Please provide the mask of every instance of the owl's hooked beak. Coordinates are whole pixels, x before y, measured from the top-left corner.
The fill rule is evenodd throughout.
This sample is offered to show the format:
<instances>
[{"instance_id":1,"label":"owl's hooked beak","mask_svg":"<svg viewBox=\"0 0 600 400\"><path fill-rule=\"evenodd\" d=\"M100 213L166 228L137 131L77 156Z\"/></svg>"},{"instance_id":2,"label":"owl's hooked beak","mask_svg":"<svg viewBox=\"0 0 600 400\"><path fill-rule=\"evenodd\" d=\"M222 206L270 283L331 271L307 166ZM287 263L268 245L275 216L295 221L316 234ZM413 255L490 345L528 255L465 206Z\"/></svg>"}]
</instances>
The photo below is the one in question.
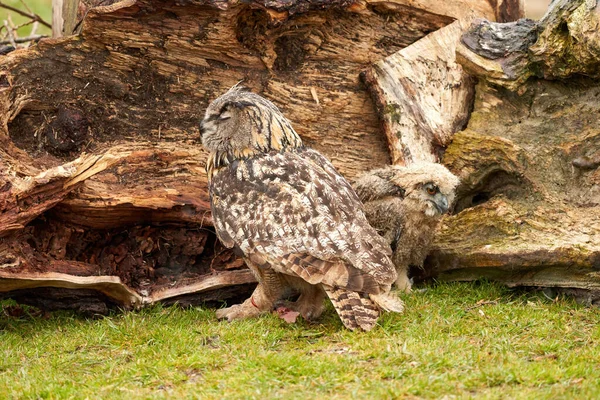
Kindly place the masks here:
<instances>
[{"instance_id":1,"label":"owl's hooked beak","mask_svg":"<svg viewBox=\"0 0 600 400\"><path fill-rule=\"evenodd\" d=\"M436 208L440 214L444 214L449 210L449 206L447 197L441 193L438 192L434 197L434 199L433 203Z\"/></svg>"}]
</instances>

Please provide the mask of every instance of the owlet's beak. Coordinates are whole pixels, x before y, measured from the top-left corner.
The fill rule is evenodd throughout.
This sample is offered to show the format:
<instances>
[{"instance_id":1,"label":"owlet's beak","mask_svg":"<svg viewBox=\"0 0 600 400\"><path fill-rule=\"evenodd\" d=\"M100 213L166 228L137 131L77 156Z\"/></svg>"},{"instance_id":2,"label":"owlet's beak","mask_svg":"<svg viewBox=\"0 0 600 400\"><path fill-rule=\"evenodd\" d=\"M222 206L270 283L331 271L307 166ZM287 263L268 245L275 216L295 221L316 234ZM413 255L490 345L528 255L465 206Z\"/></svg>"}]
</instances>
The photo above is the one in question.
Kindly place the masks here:
<instances>
[{"instance_id":1,"label":"owlet's beak","mask_svg":"<svg viewBox=\"0 0 600 400\"><path fill-rule=\"evenodd\" d=\"M437 209L440 213L440 214L444 214L449 210L449 206L447 197L441 193L437 193L434 198L434 203Z\"/></svg>"}]
</instances>

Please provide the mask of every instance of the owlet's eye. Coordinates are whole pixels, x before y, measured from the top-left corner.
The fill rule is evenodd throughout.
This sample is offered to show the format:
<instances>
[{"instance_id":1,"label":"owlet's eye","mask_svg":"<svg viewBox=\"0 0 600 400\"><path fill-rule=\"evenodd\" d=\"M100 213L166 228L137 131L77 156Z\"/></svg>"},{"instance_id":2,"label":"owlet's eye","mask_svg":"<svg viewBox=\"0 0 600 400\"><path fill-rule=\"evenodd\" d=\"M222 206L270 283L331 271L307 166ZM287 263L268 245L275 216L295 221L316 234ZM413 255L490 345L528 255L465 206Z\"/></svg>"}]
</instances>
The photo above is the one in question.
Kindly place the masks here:
<instances>
[{"instance_id":1,"label":"owlet's eye","mask_svg":"<svg viewBox=\"0 0 600 400\"><path fill-rule=\"evenodd\" d=\"M229 111L224 111L226 112L221 113L218 118L219 120L223 121L231 118L231 115Z\"/></svg>"},{"instance_id":2,"label":"owlet's eye","mask_svg":"<svg viewBox=\"0 0 600 400\"><path fill-rule=\"evenodd\" d=\"M427 186L426 190L429 195L435 195L437 193L438 189L436 186L430 185L431 186Z\"/></svg>"}]
</instances>

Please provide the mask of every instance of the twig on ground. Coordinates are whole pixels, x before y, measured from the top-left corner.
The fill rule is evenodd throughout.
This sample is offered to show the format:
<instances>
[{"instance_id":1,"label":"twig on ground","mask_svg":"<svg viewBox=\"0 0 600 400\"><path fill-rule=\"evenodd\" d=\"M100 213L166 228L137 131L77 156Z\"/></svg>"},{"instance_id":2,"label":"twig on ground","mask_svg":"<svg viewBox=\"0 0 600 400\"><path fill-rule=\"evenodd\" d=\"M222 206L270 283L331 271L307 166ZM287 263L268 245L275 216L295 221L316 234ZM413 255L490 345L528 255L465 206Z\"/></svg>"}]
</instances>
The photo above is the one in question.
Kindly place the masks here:
<instances>
[{"instance_id":1,"label":"twig on ground","mask_svg":"<svg viewBox=\"0 0 600 400\"><path fill-rule=\"evenodd\" d=\"M18 43L26 43L32 41L36 41L49 36L45 35L31 35L29 36L17 38L12 37L12 41L11 39L7 40L0 40L0 45L9 44L13 45L14 46Z\"/></svg>"},{"instance_id":2,"label":"twig on ground","mask_svg":"<svg viewBox=\"0 0 600 400\"><path fill-rule=\"evenodd\" d=\"M478 308L482 306L489 305L494 305L498 304L498 299L495 300L482 300L478 301L475 305L465 308L465 311L469 311L473 309Z\"/></svg>"}]
</instances>

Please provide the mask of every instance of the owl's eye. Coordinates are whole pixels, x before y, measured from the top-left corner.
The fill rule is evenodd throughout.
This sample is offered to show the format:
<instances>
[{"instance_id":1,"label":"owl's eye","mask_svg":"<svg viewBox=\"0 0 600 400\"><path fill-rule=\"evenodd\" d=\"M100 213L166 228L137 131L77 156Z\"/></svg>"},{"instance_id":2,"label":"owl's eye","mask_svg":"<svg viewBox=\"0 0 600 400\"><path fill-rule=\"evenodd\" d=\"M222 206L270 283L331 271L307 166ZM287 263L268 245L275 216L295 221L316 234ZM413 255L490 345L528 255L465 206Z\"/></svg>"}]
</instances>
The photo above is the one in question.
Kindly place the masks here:
<instances>
[{"instance_id":1,"label":"owl's eye","mask_svg":"<svg viewBox=\"0 0 600 400\"><path fill-rule=\"evenodd\" d=\"M435 195L437 193L438 189L436 186L427 186L426 190L429 195Z\"/></svg>"},{"instance_id":2,"label":"owl's eye","mask_svg":"<svg viewBox=\"0 0 600 400\"><path fill-rule=\"evenodd\" d=\"M231 114L230 113L226 111L219 115L218 119L221 121L227 120L231 118Z\"/></svg>"}]
</instances>

